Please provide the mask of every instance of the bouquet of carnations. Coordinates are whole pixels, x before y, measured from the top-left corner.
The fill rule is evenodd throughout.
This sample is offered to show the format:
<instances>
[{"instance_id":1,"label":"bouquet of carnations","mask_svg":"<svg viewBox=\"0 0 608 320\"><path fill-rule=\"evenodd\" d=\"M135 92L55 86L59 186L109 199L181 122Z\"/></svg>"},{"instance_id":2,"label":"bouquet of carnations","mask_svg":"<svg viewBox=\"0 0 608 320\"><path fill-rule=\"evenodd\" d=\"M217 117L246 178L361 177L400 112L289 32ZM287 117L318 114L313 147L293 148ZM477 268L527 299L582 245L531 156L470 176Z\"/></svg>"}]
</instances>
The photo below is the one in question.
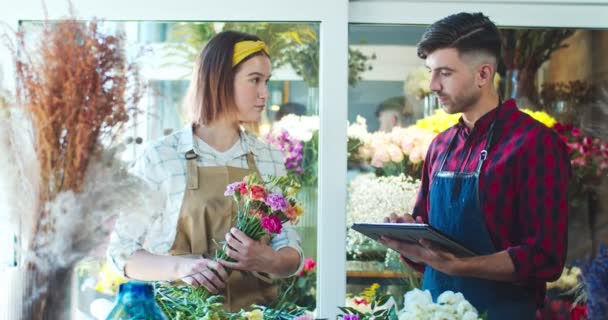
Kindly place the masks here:
<instances>
[{"instance_id":1,"label":"bouquet of carnations","mask_svg":"<svg viewBox=\"0 0 608 320\"><path fill-rule=\"evenodd\" d=\"M290 221L294 224L297 224L299 218L303 213L303 207L296 201L295 196L301 187L298 183L286 176L276 177L272 177L266 182L262 181L256 174L247 176L241 181L234 182L228 186L225 192L225 196L232 196L237 204L237 210L236 225L237 229L241 231L254 240L258 240L267 235L272 236L280 233L284 222ZM223 250L217 258L224 259L229 259Z\"/></svg>"}]
</instances>

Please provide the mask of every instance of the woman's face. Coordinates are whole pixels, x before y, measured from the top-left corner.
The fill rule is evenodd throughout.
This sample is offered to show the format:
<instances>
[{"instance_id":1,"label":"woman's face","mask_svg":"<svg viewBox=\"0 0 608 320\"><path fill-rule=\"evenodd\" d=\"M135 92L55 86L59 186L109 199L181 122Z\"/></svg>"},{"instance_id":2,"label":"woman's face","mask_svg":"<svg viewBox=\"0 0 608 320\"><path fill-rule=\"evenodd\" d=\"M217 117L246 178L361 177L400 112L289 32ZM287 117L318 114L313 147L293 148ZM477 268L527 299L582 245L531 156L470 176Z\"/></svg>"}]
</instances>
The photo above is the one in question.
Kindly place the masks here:
<instances>
[{"instance_id":1,"label":"woman's face","mask_svg":"<svg viewBox=\"0 0 608 320\"><path fill-rule=\"evenodd\" d=\"M241 122L258 122L264 109L269 96L267 85L271 75L271 63L269 58L265 55L256 55L241 64L235 75L234 82L234 87L235 101L238 111L238 120Z\"/></svg>"}]
</instances>

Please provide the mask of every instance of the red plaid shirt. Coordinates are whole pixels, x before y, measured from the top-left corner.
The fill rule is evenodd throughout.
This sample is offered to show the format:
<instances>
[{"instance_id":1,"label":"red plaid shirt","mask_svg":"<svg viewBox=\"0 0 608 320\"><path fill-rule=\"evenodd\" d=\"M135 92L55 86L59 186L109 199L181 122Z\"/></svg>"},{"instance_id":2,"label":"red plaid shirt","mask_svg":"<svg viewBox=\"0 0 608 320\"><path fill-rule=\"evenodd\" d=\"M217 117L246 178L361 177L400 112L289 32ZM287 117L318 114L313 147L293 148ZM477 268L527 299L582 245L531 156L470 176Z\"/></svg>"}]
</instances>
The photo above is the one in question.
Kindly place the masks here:
<instances>
[{"instance_id":1,"label":"red plaid shirt","mask_svg":"<svg viewBox=\"0 0 608 320\"><path fill-rule=\"evenodd\" d=\"M535 297L538 305L543 305L547 282L555 280L560 276L565 262L567 247L567 221L568 211L567 188L571 171L566 146L556 133L528 115L518 110L514 100L509 100L500 107L489 112L479 119L472 130L467 127L461 118L458 124L438 135L431 144L424 163L421 187L413 215L422 217L426 222L431 204L429 198L433 175L439 169L442 155L446 152L451 138L457 136L443 170L471 172L475 171L480 153L484 147L490 124L499 109L492 145L481 170L479 185L480 203L491 238L497 251L507 250L514 264L518 282L526 286Z\"/></svg>"}]
</instances>

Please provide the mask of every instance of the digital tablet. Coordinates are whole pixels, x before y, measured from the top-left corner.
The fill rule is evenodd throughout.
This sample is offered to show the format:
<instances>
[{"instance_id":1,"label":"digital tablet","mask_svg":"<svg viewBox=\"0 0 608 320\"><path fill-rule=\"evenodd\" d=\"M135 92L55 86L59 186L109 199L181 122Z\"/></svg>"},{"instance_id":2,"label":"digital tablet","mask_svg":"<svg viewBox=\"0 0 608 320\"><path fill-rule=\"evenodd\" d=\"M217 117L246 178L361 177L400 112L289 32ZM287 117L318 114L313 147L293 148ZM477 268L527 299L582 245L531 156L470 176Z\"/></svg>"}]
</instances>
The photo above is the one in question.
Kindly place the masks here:
<instances>
[{"instance_id":1,"label":"digital tablet","mask_svg":"<svg viewBox=\"0 0 608 320\"><path fill-rule=\"evenodd\" d=\"M363 234L372 239L377 241L380 236L384 236L395 239L414 244L419 244L419 240L424 239L431 241L439 245L448 251L459 257L469 257L478 255L474 251L469 249L438 230L427 224L409 223L354 223L351 228Z\"/></svg>"}]
</instances>

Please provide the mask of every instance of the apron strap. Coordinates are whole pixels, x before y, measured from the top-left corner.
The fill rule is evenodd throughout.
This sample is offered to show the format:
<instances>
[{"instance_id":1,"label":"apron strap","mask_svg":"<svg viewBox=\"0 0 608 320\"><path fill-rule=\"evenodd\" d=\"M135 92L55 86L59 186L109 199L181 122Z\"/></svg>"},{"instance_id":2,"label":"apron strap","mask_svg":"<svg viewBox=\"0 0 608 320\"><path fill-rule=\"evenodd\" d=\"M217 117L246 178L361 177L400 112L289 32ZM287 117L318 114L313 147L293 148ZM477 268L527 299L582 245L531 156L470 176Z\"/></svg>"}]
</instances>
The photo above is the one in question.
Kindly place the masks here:
<instances>
[{"instance_id":1,"label":"apron strap","mask_svg":"<svg viewBox=\"0 0 608 320\"><path fill-rule=\"evenodd\" d=\"M252 152L251 151L246 154L246 158L248 167L248 169L252 170L256 170L257 172L257 166L256 166L254 157Z\"/></svg>"},{"instance_id":2,"label":"apron strap","mask_svg":"<svg viewBox=\"0 0 608 320\"><path fill-rule=\"evenodd\" d=\"M480 173L483 162L486 160L488 151L492 145L492 140L494 132L494 128L497 121L502 104L502 100L499 101L494 118L490 126L488 131L488 135L486 139L484 149L480 153L480 160L478 163L475 173L478 174ZM443 171L443 168L447 160L448 156L452 149L455 141L458 134L458 129L456 131L450 140L447 150L444 152L439 169L435 172L435 176L439 172ZM465 168L468 160L465 163Z\"/></svg>"},{"instance_id":3,"label":"apron strap","mask_svg":"<svg viewBox=\"0 0 608 320\"><path fill-rule=\"evenodd\" d=\"M189 150L191 151L186 152L185 157L187 160L187 188L190 190L194 190L199 188L198 173L198 168L196 160L198 156L193 150Z\"/></svg>"}]
</instances>

